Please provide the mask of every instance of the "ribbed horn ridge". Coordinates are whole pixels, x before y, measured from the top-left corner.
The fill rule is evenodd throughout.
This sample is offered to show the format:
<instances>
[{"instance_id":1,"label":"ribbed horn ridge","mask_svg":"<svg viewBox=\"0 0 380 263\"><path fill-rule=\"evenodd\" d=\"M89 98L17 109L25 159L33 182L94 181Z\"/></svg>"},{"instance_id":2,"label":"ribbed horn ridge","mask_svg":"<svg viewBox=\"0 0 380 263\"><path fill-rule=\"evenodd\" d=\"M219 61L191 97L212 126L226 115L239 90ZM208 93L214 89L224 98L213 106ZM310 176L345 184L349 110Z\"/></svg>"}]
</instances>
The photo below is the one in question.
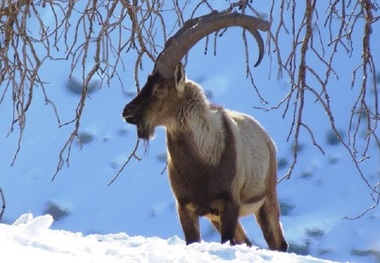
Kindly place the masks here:
<instances>
[{"instance_id":1,"label":"ribbed horn ridge","mask_svg":"<svg viewBox=\"0 0 380 263\"><path fill-rule=\"evenodd\" d=\"M169 78L173 77L177 65L181 60L196 43L206 36L221 29L236 26L242 27L250 32L257 41L259 49L259 55L255 67L260 64L264 54L264 42L258 30L264 31L268 31L270 26L269 22L255 17L237 13L220 13L214 10L212 13L186 21L183 27L178 30L176 34L167 40L164 50L158 56L153 72L159 72L163 78Z\"/></svg>"}]
</instances>

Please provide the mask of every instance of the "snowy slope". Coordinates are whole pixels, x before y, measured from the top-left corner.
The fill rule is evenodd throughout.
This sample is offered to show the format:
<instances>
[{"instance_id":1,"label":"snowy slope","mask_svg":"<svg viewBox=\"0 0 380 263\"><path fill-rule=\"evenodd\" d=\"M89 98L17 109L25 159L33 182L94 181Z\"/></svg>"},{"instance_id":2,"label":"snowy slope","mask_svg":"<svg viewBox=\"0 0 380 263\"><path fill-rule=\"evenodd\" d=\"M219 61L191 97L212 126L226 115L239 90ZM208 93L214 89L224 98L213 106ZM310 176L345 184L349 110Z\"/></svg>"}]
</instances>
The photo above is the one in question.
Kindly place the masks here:
<instances>
[{"instance_id":1,"label":"snowy slope","mask_svg":"<svg viewBox=\"0 0 380 263\"><path fill-rule=\"evenodd\" d=\"M255 247L249 248L243 245L234 247L207 242L186 246L184 241L177 237L173 237L165 240L157 237L148 238L141 236L131 237L124 233L102 235L98 234L83 236L82 234L50 229L53 219L50 215L46 215L33 218L32 214L24 214L12 225L0 224L0 236L1 258L10 263L36 261L41 263L48 262L76 262L80 263L95 262L150 262L154 263L177 262L185 263L230 262L237 262L242 263L247 262L278 262L307 263L332 262L308 257L304 257L293 254L273 252L259 249Z\"/></svg>"},{"instance_id":2,"label":"snowy slope","mask_svg":"<svg viewBox=\"0 0 380 263\"><path fill-rule=\"evenodd\" d=\"M218 245L219 237L208 223L202 219L202 237L206 242L188 247L183 245L183 234L176 214L174 202L165 172L165 139L163 129L157 128L155 139L151 141L147 151L141 143L138 153L143 161L132 160L112 186L107 185L128 157L136 142L136 127L125 124L121 117L122 108L132 97L123 93L118 82L114 81L110 86L95 91L89 95L82 119L80 131L84 145L74 144L71 153L70 166L64 168L52 183L51 179L56 168L59 152L73 128L69 126L58 129L53 110L45 103L42 92L36 88L33 96L34 101L29 110L20 153L14 166L10 167L17 145L18 131L9 134L12 112L11 101L6 97L0 106L0 186L5 193L6 207L3 222L11 224L24 213L30 212L37 216L36 220L16 226L0 225L0 253L9 253L16 259L28 259L37 253L39 257L47 259L57 256L65 260L83 256L90 260L92 255L114 260L135 256L139 259L162 259L171 256L178 260L184 257L191 259L233 260L239 257L252 257L258 260L277 260L277 254L261 250L256 254L244 247L232 248ZM323 110L311 98L305 107L304 118L313 130L315 138L325 151L325 156L315 147L306 132L301 134L300 141L303 146L298 155L298 163L290 180L282 181L277 188L282 210L281 221L292 252L330 260L370 263L380 262L380 212L379 207L356 220L349 220L344 217L354 217L373 204L370 193L358 174L348 155L341 145L327 142L330 126ZM191 51L186 69L189 78L199 82L208 93L213 102L254 116L263 124L278 146L279 177L284 175L291 161L293 141L287 139L292 120L289 116L282 118L283 108L267 112L253 109L253 106L262 106L249 81L245 79L244 48L233 41L241 38L241 30L229 30L218 43L218 50L233 50L215 56L203 54L204 42ZM41 66L49 98L54 101L63 122L72 120L79 96L68 91L68 79L69 65L55 61ZM349 90L351 79L347 74L358 61L351 61L343 51L340 79L331 83L330 92L336 124L345 133L351 108L347 101L352 101L358 90ZM269 60L266 56L261 65L253 71L257 87L268 102L268 107L275 106L289 90L288 83L278 81L273 77L268 79ZM367 153L373 157L362 163L362 169L372 185L380 180L380 165L377 148ZM253 216L241 219L248 235L260 249L267 247ZM128 67L126 72L122 72L127 91L132 94L135 90L132 71ZM296 260L312 260L289 254L280 256ZM146 63L144 74L148 74L153 65ZM52 214L55 219L53 223L46 214ZM164 254L149 254L155 249ZM141 254L128 254L134 249ZM145 82L145 76L141 75L141 82ZM79 80L81 74L73 75ZM24 253L13 253L14 249Z\"/></svg>"}]
</instances>

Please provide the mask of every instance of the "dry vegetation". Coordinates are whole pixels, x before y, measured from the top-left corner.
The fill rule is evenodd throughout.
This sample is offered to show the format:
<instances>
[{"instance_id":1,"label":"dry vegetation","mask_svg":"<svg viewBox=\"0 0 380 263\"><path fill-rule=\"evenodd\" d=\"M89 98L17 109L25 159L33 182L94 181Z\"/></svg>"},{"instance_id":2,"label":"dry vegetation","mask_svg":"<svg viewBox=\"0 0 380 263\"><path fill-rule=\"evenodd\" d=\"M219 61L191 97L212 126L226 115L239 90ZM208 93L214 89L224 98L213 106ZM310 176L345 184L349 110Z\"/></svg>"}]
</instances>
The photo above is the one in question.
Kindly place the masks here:
<instances>
[{"instance_id":1,"label":"dry vegetation","mask_svg":"<svg viewBox=\"0 0 380 263\"><path fill-rule=\"evenodd\" d=\"M380 60L374 52L378 47L373 38L373 33L379 30L379 5L376 0L348 1L329 0L325 1L307 0L303 3L292 0L272 0L265 11L256 9L256 1L158 1L154 0L138 1L121 0L117 1L89 0L85 1L55 0L34 1L30 0L1 0L0 7L0 102L11 100L13 105L12 120L9 126L9 133L18 132L19 138L14 160L22 147L21 142L24 129L27 124L28 110L32 102L36 87L43 91L46 104L50 105L55 114L59 127L70 126L72 131L59 153L59 159L55 176L69 160L73 141L77 139L83 110L87 99L89 82L96 76L102 80L102 85L108 85L111 79L117 79L123 89L123 73L134 72L136 90L140 88L139 77L144 61L154 62L167 39L190 18L199 16L212 11L239 12L262 17L269 20L271 27L267 40L267 52L272 62L270 73L274 77L289 80L289 92L278 104L264 110L280 109L279 113L292 118L292 124L289 128L288 140L294 141L293 159L284 178L289 178L297 162L300 132L308 133L313 144L323 153L324 149L315 138L313 129L308 125L313 121L303 117L307 97L312 97L326 112L332 130L354 163L359 174L372 193L375 207L379 202L380 190L379 182L372 184L361 170L361 163L369 158L368 152L370 147L380 148L378 123L380 118L379 107L378 77L375 62ZM71 79L74 70L81 69L82 90L71 120L61 120L58 110L46 91L46 83L40 69L42 65L53 60L61 60L70 65L71 72L67 78ZM341 78L337 72L338 62L335 57L339 50L346 52L347 56L361 58L353 71L347 73L352 79L351 89L357 90L357 98L351 106L350 118L346 128L347 134L344 138L336 125L329 94L331 80ZM248 61L249 55L247 40L243 32L241 40L245 44L247 76L251 78L257 94L265 102L260 93L260 87L255 86ZM365 143L359 143L360 135L359 127L366 127ZM292 50L283 49L284 35L292 44ZM208 45L216 47L217 35L209 37ZM125 60L123 54L132 53L135 58L134 63ZM135 152L139 145L137 141L129 159L136 157ZM47 25L45 17L48 13L52 18ZM309 61L319 61L313 64Z\"/></svg>"}]
</instances>

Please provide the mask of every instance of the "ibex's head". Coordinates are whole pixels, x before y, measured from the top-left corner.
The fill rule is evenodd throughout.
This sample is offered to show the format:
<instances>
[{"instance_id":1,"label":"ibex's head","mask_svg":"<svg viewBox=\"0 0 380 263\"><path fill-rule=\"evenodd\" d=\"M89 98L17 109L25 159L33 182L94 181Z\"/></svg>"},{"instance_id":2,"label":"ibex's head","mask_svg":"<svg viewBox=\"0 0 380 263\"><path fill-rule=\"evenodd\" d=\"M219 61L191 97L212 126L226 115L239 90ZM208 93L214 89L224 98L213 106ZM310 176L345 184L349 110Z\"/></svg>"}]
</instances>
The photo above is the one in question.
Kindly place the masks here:
<instances>
[{"instance_id":1,"label":"ibex's head","mask_svg":"<svg viewBox=\"0 0 380 263\"><path fill-rule=\"evenodd\" d=\"M259 55L255 67L261 62L264 52L264 44L258 30L267 31L269 28L269 23L263 20L250 16L234 13L233 14L213 12L213 13L194 19L188 20L183 27L172 37L166 42L165 47L158 57L153 72L148 78L147 82L144 86L139 94L130 103L126 105L123 112L123 116L126 122L137 125L138 137L147 140L154 134L154 127L161 125L167 126L175 120L175 108L178 107L178 99L183 91L185 85L186 79L183 67L180 61L185 55L199 40L213 32L232 26L239 26L248 30L255 38L259 47Z\"/></svg>"},{"instance_id":2,"label":"ibex's head","mask_svg":"<svg viewBox=\"0 0 380 263\"><path fill-rule=\"evenodd\" d=\"M130 103L125 106L123 113L124 120L137 126L138 137L147 140L154 135L154 128L161 125L166 126L171 125L171 123L175 122L176 114L179 104L179 99L186 83L186 80L183 65L179 63L172 78L164 78L158 71L149 76L147 81L141 91Z\"/></svg>"}]
</instances>

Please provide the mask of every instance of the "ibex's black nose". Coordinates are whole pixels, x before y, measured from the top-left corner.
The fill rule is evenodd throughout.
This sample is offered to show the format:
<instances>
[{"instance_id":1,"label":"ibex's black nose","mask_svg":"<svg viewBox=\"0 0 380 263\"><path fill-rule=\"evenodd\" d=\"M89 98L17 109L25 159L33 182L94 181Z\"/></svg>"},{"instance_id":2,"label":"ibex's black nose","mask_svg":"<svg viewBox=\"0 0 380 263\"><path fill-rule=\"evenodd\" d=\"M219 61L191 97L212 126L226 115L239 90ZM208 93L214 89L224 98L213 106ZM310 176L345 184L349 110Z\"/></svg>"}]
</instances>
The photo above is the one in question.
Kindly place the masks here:
<instances>
[{"instance_id":1,"label":"ibex's black nose","mask_svg":"<svg viewBox=\"0 0 380 263\"><path fill-rule=\"evenodd\" d=\"M127 104L124 109L122 114L125 121L131 124L135 124L137 123L136 108L136 107L130 104Z\"/></svg>"}]
</instances>

